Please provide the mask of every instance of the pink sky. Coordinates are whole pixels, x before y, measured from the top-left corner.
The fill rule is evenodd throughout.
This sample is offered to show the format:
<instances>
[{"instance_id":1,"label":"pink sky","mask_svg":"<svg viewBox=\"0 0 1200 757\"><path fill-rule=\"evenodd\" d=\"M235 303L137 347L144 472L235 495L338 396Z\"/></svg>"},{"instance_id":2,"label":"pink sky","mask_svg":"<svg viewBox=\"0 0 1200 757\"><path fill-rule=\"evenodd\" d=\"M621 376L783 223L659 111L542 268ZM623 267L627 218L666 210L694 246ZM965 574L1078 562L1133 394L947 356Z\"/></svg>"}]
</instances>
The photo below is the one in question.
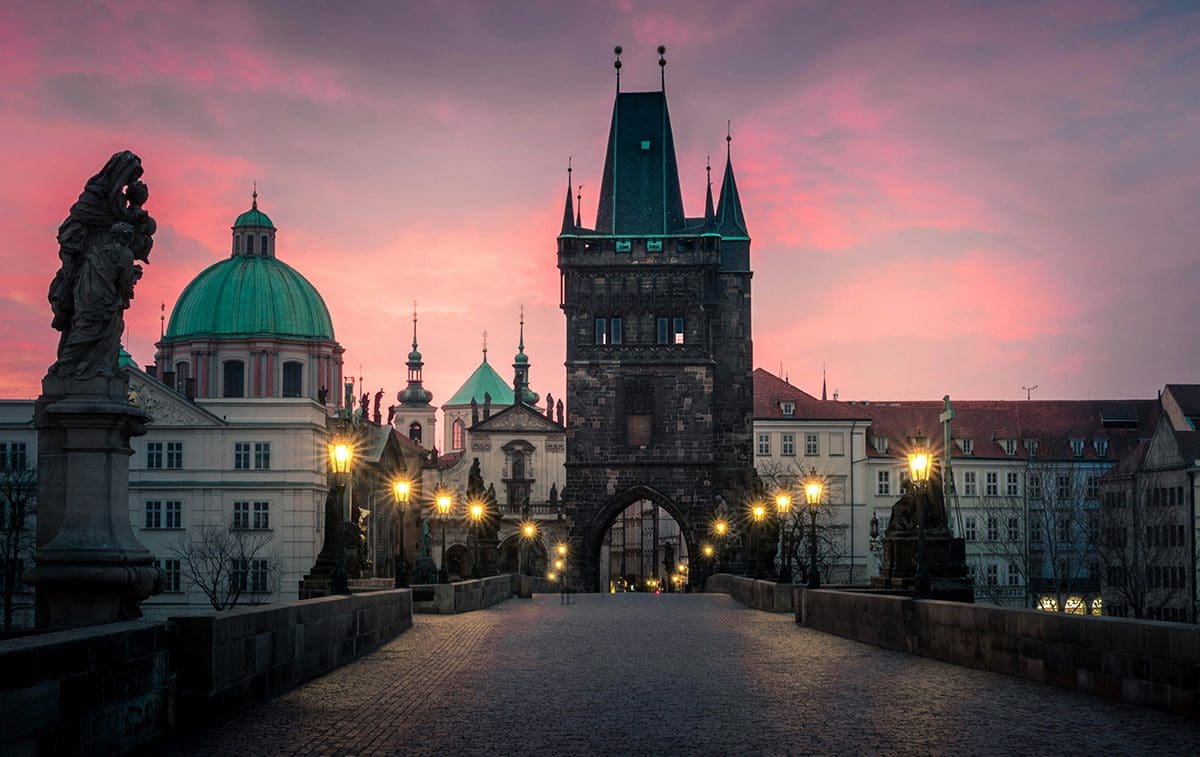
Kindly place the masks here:
<instances>
[{"instance_id":1,"label":"pink sky","mask_svg":"<svg viewBox=\"0 0 1200 757\"><path fill-rule=\"evenodd\" d=\"M555 249L568 156L573 154L587 226L594 218L613 92L611 47L624 45L623 89L658 88L655 45L668 46L667 83L687 213L703 214L705 155L721 176L726 119L733 119L735 165L753 243L755 363L819 394L822 362L843 399L1016 398L1037 383L1036 398L1149 397L1166 382L1200 382L1200 358L1191 330L1200 320L1200 72L1200 14L1186 4L1068 3L601 3L144 3L31 3L0 6L0 189L2 397L34 397L56 342L44 293L58 263L54 232L85 182L115 150L130 148L142 156L160 234L128 318L127 346L141 364L152 360L162 301L169 311L182 287L204 266L229 254L229 227L258 181L260 205L279 226L278 254L316 285L328 302L349 371L392 395L403 387L412 300L419 300L426 385L442 403L478 363L481 330L489 330L492 363L508 378L522 303L535 392L563 395L564 322L559 308Z\"/></svg>"}]
</instances>

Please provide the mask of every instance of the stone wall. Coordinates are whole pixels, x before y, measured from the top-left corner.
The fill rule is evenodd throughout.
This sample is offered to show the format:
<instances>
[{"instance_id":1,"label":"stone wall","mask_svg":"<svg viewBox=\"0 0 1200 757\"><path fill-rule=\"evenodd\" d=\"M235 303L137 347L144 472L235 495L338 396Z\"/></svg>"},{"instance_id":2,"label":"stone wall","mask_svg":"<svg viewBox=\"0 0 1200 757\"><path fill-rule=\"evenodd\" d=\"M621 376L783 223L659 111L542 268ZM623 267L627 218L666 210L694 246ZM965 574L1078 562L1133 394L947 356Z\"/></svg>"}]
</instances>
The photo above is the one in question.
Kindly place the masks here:
<instances>
[{"instance_id":1,"label":"stone wall","mask_svg":"<svg viewBox=\"0 0 1200 757\"><path fill-rule=\"evenodd\" d=\"M413 607L415 612L431 614L455 614L483 609L515 596L517 587L517 574L503 574L496 576L444 584L414 585L412 589L414 598Z\"/></svg>"},{"instance_id":2,"label":"stone wall","mask_svg":"<svg viewBox=\"0 0 1200 757\"><path fill-rule=\"evenodd\" d=\"M412 626L412 597L410 589L393 589L349 596L336 596L171 619L177 628L179 649L178 672L181 716L190 722L207 722L254 703L261 702L371 652Z\"/></svg>"},{"instance_id":3,"label":"stone wall","mask_svg":"<svg viewBox=\"0 0 1200 757\"><path fill-rule=\"evenodd\" d=\"M1101 695L1112 699L1200 718L1200 627L1173 623L1054 613L853 592L796 589L796 622L822 631L895 650Z\"/></svg>"},{"instance_id":4,"label":"stone wall","mask_svg":"<svg viewBox=\"0 0 1200 757\"><path fill-rule=\"evenodd\" d=\"M705 592L726 593L738 601L753 608L770 612L793 612L793 585L753 579L746 577L719 573L709 576L705 583Z\"/></svg>"},{"instance_id":5,"label":"stone wall","mask_svg":"<svg viewBox=\"0 0 1200 757\"><path fill-rule=\"evenodd\" d=\"M0 750L0 754L106 754L126 752L160 738L170 726L173 681L171 665L175 640L166 623L133 621L30 636L0 643Z\"/></svg>"}]
</instances>

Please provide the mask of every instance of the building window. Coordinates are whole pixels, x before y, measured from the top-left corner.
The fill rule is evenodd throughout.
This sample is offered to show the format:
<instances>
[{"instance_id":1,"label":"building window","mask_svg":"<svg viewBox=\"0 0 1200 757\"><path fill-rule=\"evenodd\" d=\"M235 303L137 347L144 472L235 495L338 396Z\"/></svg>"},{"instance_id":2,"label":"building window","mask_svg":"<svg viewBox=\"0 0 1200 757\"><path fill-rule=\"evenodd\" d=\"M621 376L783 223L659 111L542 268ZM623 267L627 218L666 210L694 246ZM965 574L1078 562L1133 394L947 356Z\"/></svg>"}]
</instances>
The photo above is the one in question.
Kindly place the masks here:
<instances>
[{"instance_id":1,"label":"building window","mask_svg":"<svg viewBox=\"0 0 1200 757\"><path fill-rule=\"evenodd\" d=\"M164 501L164 527L170 529L178 529L182 528L182 502L175 500Z\"/></svg>"},{"instance_id":2,"label":"building window","mask_svg":"<svg viewBox=\"0 0 1200 757\"><path fill-rule=\"evenodd\" d=\"M657 320L657 344L665 344L669 343L669 319L664 317L659 317Z\"/></svg>"},{"instance_id":3,"label":"building window","mask_svg":"<svg viewBox=\"0 0 1200 757\"><path fill-rule=\"evenodd\" d=\"M996 586L999 584L998 575L998 565L993 562L986 565L985 580L986 585L991 586Z\"/></svg>"},{"instance_id":4,"label":"building window","mask_svg":"<svg viewBox=\"0 0 1200 757\"><path fill-rule=\"evenodd\" d=\"M146 469L163 469L163 453L164 443L160 442L148 442L146 446Z\"/></svg>"},{"instance_id":5,"label":"building window","mask_svg":"<svg viewBox=\"0 0 1200 757\"><path fill-rule=\"evenodd\" d=\"M764 433L757 434L757 455L771 455L770 434Z\"/></svg>"},{"instance_id":6,"label":"building window","mask_svg":"<svg viewBox=\"0 0 1200 757\"><path fill-rule=\"evenodd\" d=\"M145 501L145 529L160 529L162 526L162 501Z\"/></svg>"},{"instance_id":7,"label":"building window","mask_svg":"<svg viewBox=\"0 0 1200 757\"><path fill-rule=\"evenodd\" d=\"M785 456L795 456L795 435L790 433L783 433L781 436L781 454Z\"/></svg>"},{"instance_id":8,"label":"building window","mask_svg":"<svg viewBox=\"0 0 1200 757\"><path fill-rule=\"evenodd\" d=\"M1028 487L1029 497L1032 499L1041 499L1043 495L1042 480L1040 474L1029 474L1028 481Z\"/></svg>"},{"instance_id":9,"label":"building window","mask_svg":"<svg viewBox=\"0 0 1200 757\"><path fill-rule=\"evenodd\" d=\"M245 396L244 375L244 362L239 360L227 360L223 365L223 397L230 398L239 398Z\"/></svg>"},{"instance_id":10,"label":"building window","mask_svg":"<svg viewBox=\"0 0 1200 757\"><path fill-rule=\"evenodd\" d=\"M1086 479L1086 497L1090 500L1095 500L1099 498L1099 477L1096 475L1088 475Z\"/></svg>"},{"instance_id":11,"label":"building window","mask_svg":"<svg viewBox=\"0 0 1200 757\"><path fill-rule=\"evenodd\" d=\"M158 561L158 568L162 573L164 581L163 588L164 592L181 592L181 561L177 559L164 559Z\"/></svg>"},{"instance_id":12,"label":"building window","mask_svg":"<svg viewBox=\"0 0 1200 757\"><path fill-rule=\"evenodd\" d=\"M989 471L985 473L985 496L994 497L998 496L998 473L994 471Z\"/></svg>"},{"instance_id":13,"label":"building window","mask_svg":"<svg viewBox=\"0 0 1200 757\"><path fill-rule=\"evenodd\" d=\"M1012 439L1004 439L1002 443L1005 453L1010 456L1016 455L1016 440Z\"/></svg>"},{"instance_id":14,"label":"building window","mask_svg":"<svg viewBox=\"0 0 1200 757\"><path fill-rule=\"evenodd\" d=\"M1007 520L1007 539L1011 542L1018 542L1020 539L1020 525L1018 517L1009 517Z\"/></svg>"},{"instance_id":15,"label":"building window","mask_svg":"<svg viewBox=\"0 0 1200 757\"><path fill-rule=\"evenodd\" d=\"M269 568L268 561L259 559L249 560L242 558L235 558L231 560L230 577L231 591L245 591L257 593L264 593L268 591L269 580Z\"/></svg>"},{"instance_id":16,"label":"building window","mask_svg":"<svg viewBox=\"0 0 1200 757\"><path fill-rule=\"evenodd\" d=\"M251 234L246 234L246 253L249 255L253 254L255 249L254 242L254 236Z\"/></svg>"},{"instance_id":17,"label":"building window","mask_svg":"<svg viewBox=\"0 0 1200 757\"><path fill-rule=\"evenodd\" d=\"M683 344L685 340L684 318L680 317L675 317L672 321L672 344Z\"/></svg>"},{"instance_id":18,"label":"building window","mask_svg":"<svg viewBox=\"0 0 1200 757\"><path fill-rule=\"evenodd\" d=\"M252 522L252 528L257 529L270 529L269 508L269 502L263 501L253 501Z\"/></svg>"},{"instance_id":19,"label":"building window","mask_svg":"<svg viewBox=\"0 0 1200 757\"><path fill-rule=\"evenodd\" d=\"M0 442L0 470L22 470L28 467L27 446L26 442Z\"/></svg>"},{"instance_id":20,"label":"building window","mask_svg":"<svg viewBox=\"0 0 1200 757\"><path fill-rule=\"evenodd\" d=\"M248 443L240 443L235 443L234 456L234 468L238 470L250 469L250 457L251 445Z\"/></svg>"},{"instance_id":21,"label":"building window","mask_svg":"<svg viewBox=\"0 0 1200 757\"><path fill-rule=\"evenodd\" d=\"M964 517L964 539L967 541L975 541L977 538L977 521L976 516L972 515Z\"/></svg>"},{"instance_id":22,"label":"building window","mask_svg":"<svg viewBox=\"0 0 1200 757\"><path fill-rule=\"evenodd\" d=\"M1075 457L1083 457L1084 440L1080 439L1071 439L1070 444L1072 452Z\"/></svg>"},{"instance_id":23,"label":"building window","mask_svg":"<svg viewBox=\"0 0 1200 757\"><path fill-rule=\"evenodd\" d=\"M600 345L608 344L607 331L607 320L603 318L595 318L594 343Z\"/></svg>"},{"instance_id":24,"label":"building window","mask_svg":"<svg viewBox=\"0 0 1200 757\"><path fill-rule=\"evenodd\" d=\"M653 388L642 382L635 382L631 380L625 387L623 396L625 417L626 445L632 447L647 447L651 445L653 438L655 403Z\"/></svg>"},{"instance_id":25,"label":"building window","mask_svg":"<svg viewBox=\"0 0 1200 757\"><path fill-rule=\"evenodd\" d=\"M183 446L182 442L166 442L166 452L165 467L168 469L181 469L183 466Z\"/></svg>"},{"instance_id":26,"label":"building window","mask_svg":"<svg viewBox=\"0 0 1200 757\"><path fill-rule=\"evenodd\" d=\"M298 398L303 396L303 374L304 364L297 361L288 361L283 363L282 370L282 396L288 398Z\"/></svg>"},{"instance_id":27,"label":"building window","mask_svg":"<svg viewBox=\"0 0 1200 757\"><path fill-rule=\"evenodd\" d=\"M267 560L262 559L250 560L250 591L261 593L268 591L268 582L269 568Z\"/></svg>"},{"instance_id":28,"label":"building window","mask_svg":"<svg viewBox=\"0 0 1200 757\"><path fill-rule=\"evenodd\" d=\"M1041 543L1043 539L1041 524L1039 520L1034 519L1029 522L1029 538L1031 543Z\"/></svg>"},{"instance_id":29,"label":"building window","mask_svg":"<svg viewBox=\"0 0 1200 757\"><path fill-rule=\"evenodd\" d=\"M1068 543L1071 539L1071 520L1067 517L1058 517L1057 524L1058 539L1060 543Z\"/></svg>"},{"instance_id":30,"label":"building window","mask_svg":"<svg viewBox=\"0 0 1200 757\"><path fill-rule=\"evenodd\" d=\"M838 433L831 433L829 436L829 456L844 456L845 452L845 435Z\"/></svg>"},{"instance_id":31,"label":"building window","mask_svg":"<svg viewBox=\"0 0 1200 757\"><path fill-rule=\"evenodd\" d=\"M456 450L464 449L464 441L465 423L460 419L456 419L452 425L452 440L451 449Z\"/></svg>"},{"instance_id":32,"label":"building window","mask_svg":"<svg viewBox=\"0 0 1200 757\"><path fill-rule=\"evenodd\" d=\"M877 471L877 496L890 496L891 492L890 483L890 471L885 470Z\"/></svg>"},{"instance_id":33,"label":"building window","mask_svg":"<svg viewBox=\"0 0 1200 757\"><path fill-rule=\"evenodd\" d=\"M977 496L977 473L974 471L965 471L963 475L964 484L963 489L963 496Z\"/></svg>"},{"instance_id":34,"label":"building window","mask_svg":"<svg viewBox=\"0 0 1200 757\"><path fill-rule=\"evenodd\" d=\"M795 410L795 402L781 402L781 409L783 416L788 417L794 416Z\"/></svg>"},{"instance_id":35,"label":"building window","mask_svg":"<svg viewBox=\"0 0 1200 757\"><path fill-rule=\"evenodd\" d=\"M262 255L266 255L268 251L268 246L267 244L268 238L266 234L260 236L260 252Z\"/></svg>"},{"instance_id":36,"label":"building window","mask_svg":"<svg viewBox=\"0 0 1200 757\"><path fill-rule=\"evenodd\" d=\"M819 435L815 433L805 433L805 456L815 456L819 455Z\"/></svg>"},{"instance_id":37,"label":"building window","mask_svg":"<svg viewBox=\"0 0 1200 757\"><path fill-rule=\"evenodd\" d=\"M271 455L271 446L269 442L259 442L254 444L254 468L263 470L270 469Z\"/></svg>"},{"instance_id":38,"label":"building window","mask_svg":"<svg viewBox=\"0 0 1200 757\"><path fill-rule=\"evenodd\" d=\"M1020 574L1017 563L1012 562L1007 563L1007 584L1010 586L1018 586L1020 583Z\"/></svg>"},{"instance_id":39,"label":"building window","mask_svg":"<svg viewBox=\"0 0 1200 757\"><path fill-rule=\"evenodd\" d=\"M1028 456L1033 458L1036 454L1038 449L1038 439L1027 439L1023 441Z\"/></svg>"},{"instance_id":40,"label":"building window","mask_svg":"<svg viewBox=\"0 0 1200 757\"><path fill-rule=\"evenodd\" d=\"M1102 457L1106 456L1107 452L1108 443L1107 439L1097 439L1093 441L1093 446L1097 456Z\"/></svg>"},{"instance_id":41,"label":"building window","mask_svg":"<svg viewBox=\"0 0 1200 757\"><path fill-rule=\"evenodd\" d=\"M1018 472L1014 471L1006 471L1006 496L1011 497L1018 497L1020 493L1019 478Z\"/></svg>"},{"instance_id":42,"label":"building window","mask_svg":"<svg viewBox=\"0 0 1200 757\"><path fill-rule=\"evenodd\" d=\"M250 525L250 501L235 501L233 504L233 516L232 529L248 529Z\"/></svg>"},{"instance_id":43,"label":"building window","mask_svg":"<svg viewBox=\"0 0 1200 757\"><path fill-rule=\"evenodd\" d=\"M623 319L620 317L614 317L610 319L610 343L614 345L619 345L623 343Z\"/></svg>"},{"instance_id":44,"label":"building window","mask_svg":"<svg viewBox=\"0 0 1200 757\"><path fill-rule=\"evenodd\" d=\"M1067 500L1071 497L1072 481L1070 475L1058 475L1056 479L1056 490L1057 498L1061 501Z\"/></svg>"},{"instance_id":45,"label":"building window","mask_svg":"<svg viewBox=\"0 0 1200 757\"><path fill-rule=\"evenodd\" d=\"M422 427L420 423L414 421L409 425L408 435L411 440L419 444L422 442Z\"/></svg>"},{"instance_id":46,"label":"building window","mask_svg":"<svg viewBox=\"0 0 1200 757\"><path fill-rule=\"evenodd\" d=\"M973 455L973 439L962 438L957 441L963 454L968 455Z\"/></svg>"},{"instance_id":47,"label":"building window","mask_svg":"<svg viewBox=\"0 0 1200 757\"><path fill-rule=\"evenodd\" d=\"M988 515L986 518L986 533L988 541L997 541L999 538L999 530L998 519L992 515Z\"/></svg>"}]
</instances>

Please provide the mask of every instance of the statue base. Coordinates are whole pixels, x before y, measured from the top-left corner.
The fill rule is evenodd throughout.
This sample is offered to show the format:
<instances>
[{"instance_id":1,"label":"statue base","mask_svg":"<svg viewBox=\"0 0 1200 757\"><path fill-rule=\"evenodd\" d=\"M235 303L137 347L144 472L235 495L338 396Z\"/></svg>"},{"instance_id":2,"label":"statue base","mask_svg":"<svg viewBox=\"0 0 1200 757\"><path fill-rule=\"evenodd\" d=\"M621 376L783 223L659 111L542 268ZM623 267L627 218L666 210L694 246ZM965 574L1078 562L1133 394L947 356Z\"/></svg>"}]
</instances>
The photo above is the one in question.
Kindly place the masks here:
<instances>
[{"instance_id":1,"label":"statue base","mask_svg":"<svg viewBox=\"0 0 1200 757\"><path fill-rule=\"evenodd\" d=\"M25 581L36 588L36 620L39 628L58 629L129 620L141 617L140 602L161 589L161 577L154 563L154 555L138 541L130 523L128 478L131 437L146 433L147 412L128 404L126 378L66 379L50 375L43 380L43 394L35 404L34 420L38 433L38 490L37 549L34 555L35 566L25 574Z\"/></svg>"},{"instance_id":2,"label":"statue base","mask_svg":"<svg viewBox=\"0 0 1200 757\"><path fill-rule=\"evenodd\" d=\"M420 585L433 584L438 583L439 576L437 567L431 557L427 556L421 556L415 561L411 576L411 583Z\"/></svg>"},{"instance_id":3,"label":"statue base","mask_svg":"<svg viewBox=\"0 0 1200 757\"><path fill-rule=\"evenodd\" d=\"M973 583L967 572L965 560L965 540L951 536L949 530L935 528L927 533L925 539L925 563L930 582L929 598L965 602L974 602ZM911 532L902 532L884 536L881 575L872 578L872 588L884 590L915 591L919 542L918 536Z\"/></svg>"}]
</instances>

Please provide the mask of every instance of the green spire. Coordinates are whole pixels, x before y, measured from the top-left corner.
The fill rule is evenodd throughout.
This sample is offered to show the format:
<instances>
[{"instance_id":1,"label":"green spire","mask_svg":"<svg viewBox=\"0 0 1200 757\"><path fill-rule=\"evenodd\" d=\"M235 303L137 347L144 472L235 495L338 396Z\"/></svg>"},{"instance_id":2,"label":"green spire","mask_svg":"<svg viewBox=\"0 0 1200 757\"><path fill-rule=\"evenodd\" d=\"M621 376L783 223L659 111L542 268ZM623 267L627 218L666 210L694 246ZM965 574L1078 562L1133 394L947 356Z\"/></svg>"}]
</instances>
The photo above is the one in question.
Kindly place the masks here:
<instances>
[{"instance_id":1,"label":"green spire","mask_svg":"<svg viewBox=\"0 0 1200 757\"><path fill-rule=\"evenodd\" d=\"M718 205L716 211L717 230L726 238L749 238L734 174L731 157L731 133L727 130L727 160Z\"/></svg>"}]
</instances>

